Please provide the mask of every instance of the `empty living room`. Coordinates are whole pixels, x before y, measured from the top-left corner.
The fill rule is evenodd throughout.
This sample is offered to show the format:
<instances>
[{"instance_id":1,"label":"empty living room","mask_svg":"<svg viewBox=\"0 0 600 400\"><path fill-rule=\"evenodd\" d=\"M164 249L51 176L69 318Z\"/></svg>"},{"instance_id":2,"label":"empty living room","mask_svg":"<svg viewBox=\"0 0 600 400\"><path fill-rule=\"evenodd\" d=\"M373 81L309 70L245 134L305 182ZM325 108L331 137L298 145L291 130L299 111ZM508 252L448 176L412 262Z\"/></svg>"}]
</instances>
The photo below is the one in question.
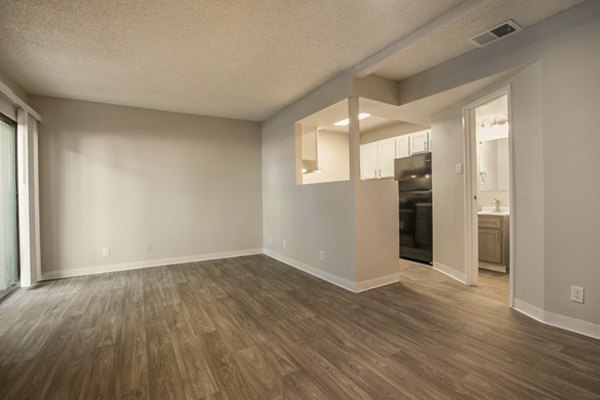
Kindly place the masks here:
<instances>
[{"instance_id":1,"label":"empty living room","mask_svg":"<svg viewBox=\"0 0 600 400\"><path fill-rule=\"evenodd\" d=\"M600 264L597 249L600 236L600 0L375 0L133 1L1 0L0 5L0 399L346 400L350 399L479 400L600 399Z\"/></svg>"}]
</instances>

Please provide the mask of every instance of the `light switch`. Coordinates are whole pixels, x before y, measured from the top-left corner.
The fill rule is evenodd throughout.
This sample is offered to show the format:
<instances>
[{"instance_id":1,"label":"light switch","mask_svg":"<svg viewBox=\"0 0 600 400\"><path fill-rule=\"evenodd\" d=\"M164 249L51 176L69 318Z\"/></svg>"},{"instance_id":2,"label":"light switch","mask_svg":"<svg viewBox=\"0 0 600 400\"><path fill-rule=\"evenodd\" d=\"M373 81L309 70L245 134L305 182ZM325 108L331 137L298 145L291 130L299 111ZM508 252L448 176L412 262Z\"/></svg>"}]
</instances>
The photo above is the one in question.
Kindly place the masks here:
<instances>
[{"instance_id":1,"label":"light switch","mask_svg":"<svg viewBox=\"0 0 600 400\"><path fill-rule=\"evenodd\" d=\"M463 164L461 163L457 163L455 167L455 170L457 175L459 174L463 174Z\"/></svg>"}]
</instances>

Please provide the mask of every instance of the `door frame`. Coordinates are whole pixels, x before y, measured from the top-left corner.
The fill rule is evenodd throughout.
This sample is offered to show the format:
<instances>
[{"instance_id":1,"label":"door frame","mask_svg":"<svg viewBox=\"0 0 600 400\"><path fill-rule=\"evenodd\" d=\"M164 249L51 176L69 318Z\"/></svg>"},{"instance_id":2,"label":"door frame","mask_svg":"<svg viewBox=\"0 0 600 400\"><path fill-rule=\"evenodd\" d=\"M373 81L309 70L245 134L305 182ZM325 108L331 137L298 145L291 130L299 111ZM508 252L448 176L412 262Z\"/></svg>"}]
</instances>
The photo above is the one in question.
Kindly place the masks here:
<instances>
[{"instance_id":1,"label":"door frame","mask_svg":"<svg viewBox=\"0 0 600 400\"><path fill-rule=\"evenodd\" d=\"M21 207L20 202L19 169L19 148L18 123L11 118L0 112L0 121L14 128L14 136L15 146L14 150L15 164L15 169L14 173L15 177L16 193L16 207L15 209L16 213L15 217L16 221L17 263L17 281L15 287L5 294L5 296L21 286L21 273L22 275L21 266L21 220L20 215Z\"/></svg>"},{"instance_id":2,"label":"door frame","mask_svg":"<svg viewBox=\"0 0 600 400\"><path fill-rule=\"evenodd\" d=\"M507 85L484 96L475 101L463 106L463 121L465 137L464 145L465 169L464 173L465 191L465 259L466 263L465 278L465 284L477 287L478 281L478 226L477 203L477 145L475 115L475 109L502 96L507 95L509 134L509 188L510 194L509 239L509 306L513 308L514 294L514 283L516 266L514 260L514 216L516 212L514 168L514 149L511 96L511 86Z\"/></svg>"}]
</instances>

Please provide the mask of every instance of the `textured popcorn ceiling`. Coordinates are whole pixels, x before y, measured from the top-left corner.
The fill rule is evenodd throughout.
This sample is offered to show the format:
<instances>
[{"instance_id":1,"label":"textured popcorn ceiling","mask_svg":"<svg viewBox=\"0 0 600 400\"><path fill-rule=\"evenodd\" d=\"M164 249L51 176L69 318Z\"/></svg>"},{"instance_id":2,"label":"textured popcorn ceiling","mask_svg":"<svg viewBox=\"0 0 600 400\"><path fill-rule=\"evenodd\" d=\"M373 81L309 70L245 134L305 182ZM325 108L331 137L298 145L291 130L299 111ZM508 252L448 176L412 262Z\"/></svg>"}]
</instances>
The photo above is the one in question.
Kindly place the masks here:
<instances>
[{"instance_id":1,"label":"textured popcorn ceiling","mask_svg":"<svg viewBox=\"0 0 600 400\"><path fill-rule=\"evenodd\" d=\"M0 69L30 93L181 112L255 120L262 120L378 50L442 14L461 2L457 0L203 0L0 0Z\"/></svg>"},{"instance_id":2,"label":"textured popcorn ceiling","mask_svg":"<svg viewBox=\"0 0 600 400\"><path fill-rule=\"evenodd\" d=\"M374 74L394 80L400 80L421 72L460 55L478 49L468 39L486 30L507 20L512 19L523 28L530 26L578 4L582 3L586 0L491 0L479 8L449 24L423 39L414 43L390 59L384 67Z\"/></svg>"},{"instance_id":3,"label":"textured popcorn ceiling","mask_svg":"<svg viewBox=\"0 0 600 400\"><path fill-rule=\"evenodd\" d=\"M0 0L0 69L30 93L180 112L254 120L263 120L340 73L460 4L460 0L113 0ZM490 0L485 5L404 49L376 74L398 80L475 49L466 39L510 17L525 27L583 1L579 0Z\"/></svg>"}]
</instances>

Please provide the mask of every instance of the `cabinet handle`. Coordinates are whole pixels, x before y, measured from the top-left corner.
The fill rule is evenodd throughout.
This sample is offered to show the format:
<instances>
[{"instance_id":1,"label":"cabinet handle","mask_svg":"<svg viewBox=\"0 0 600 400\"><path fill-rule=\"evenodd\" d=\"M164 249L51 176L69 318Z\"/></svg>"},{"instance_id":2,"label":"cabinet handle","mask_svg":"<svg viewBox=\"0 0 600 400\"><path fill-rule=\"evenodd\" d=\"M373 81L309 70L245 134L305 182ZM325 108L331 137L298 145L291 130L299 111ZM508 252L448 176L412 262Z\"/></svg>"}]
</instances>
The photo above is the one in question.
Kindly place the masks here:
<instances>
[{"instance_id":1,"label":"cabinet handle","mask_svg":"<svg viewBox=\"0 0 600 400\"><path fill-rule=\"evenodd\" d=\"M377 178L377 169L375 169L374 172L374 177Z\"/></svg>"},{"instance_id":2,"label":"cabinet handle","mask_svg":"<svg viewBox=\"0 0 600 400\"><path fill-rule=\"evenodd\" d=\"M496 231L496 238L498 244L500 242L500 238L499 231Z\"/></svg>"},{"instance_id":3,"label":"cabinet handle","mask_svg":"<svg viewBox=\"0 0 600 400\"><path fill-rule=\"evenodd\" d=\"M378 176L380 180L381 178L381 169L378 170Z\"/></svg>"}]
</instances>

